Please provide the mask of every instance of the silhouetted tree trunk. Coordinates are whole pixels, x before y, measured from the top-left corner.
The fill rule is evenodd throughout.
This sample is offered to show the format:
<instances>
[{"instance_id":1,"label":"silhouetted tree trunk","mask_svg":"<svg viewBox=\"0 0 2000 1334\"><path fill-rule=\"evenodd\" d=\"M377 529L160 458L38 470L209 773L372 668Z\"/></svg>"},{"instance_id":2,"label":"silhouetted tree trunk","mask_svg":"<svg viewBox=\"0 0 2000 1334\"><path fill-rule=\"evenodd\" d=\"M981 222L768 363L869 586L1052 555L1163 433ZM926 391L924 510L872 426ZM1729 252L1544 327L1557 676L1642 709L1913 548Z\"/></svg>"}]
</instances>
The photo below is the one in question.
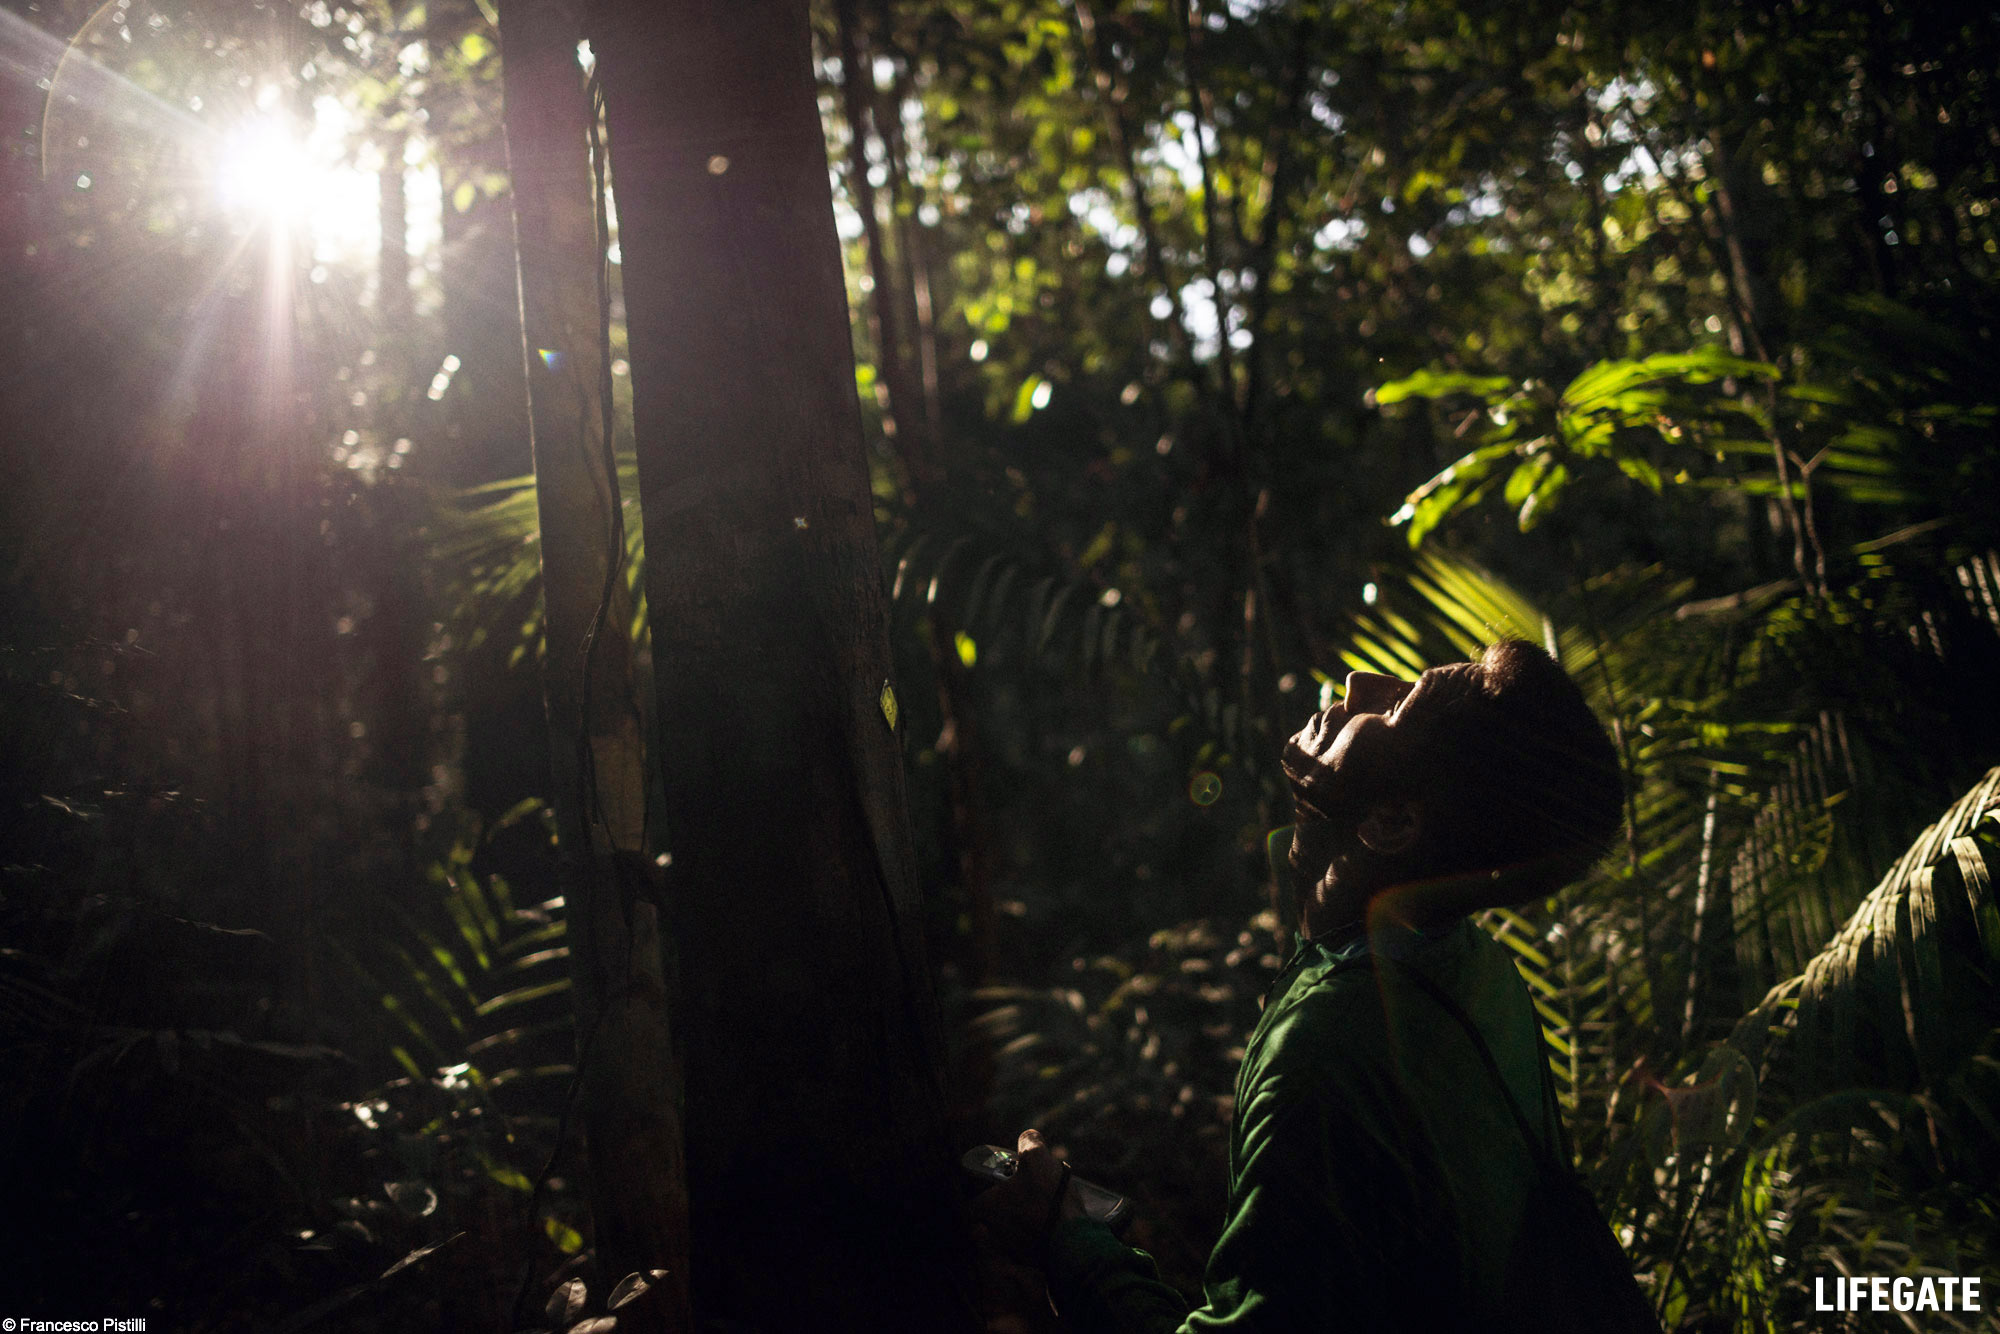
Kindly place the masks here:
<instances>
[{"instance_id":1,"label":"silhouetted tree trunk","mask_svg":"<svg viewBox=\"0 0 2000 1334\"><path fill-rule=\"evenodd\" d=\"M521 315L538 507L547 637L545 675L560 862L576 991L582 1107L599 1263L606 1282L650 1268L669 1271L662 1295L620 1312L621 1328L687 1330L687 1201L675 1070L655 904L642 897L646 779L629 628L633 610L621 568L624 529L616 473L607 440L608 386L598 280L601 256L588 155L589 107L576 56L581 27L573 0L511 0L503 14L505 112L513 190Z\"/></svg>"},{"instance_id":2,"label":"silhouetted tree trunk","mask_svg":"<svg viewBox=\"0 0 2000 1334\"><path fill-rule=\"evenodd\" d=\"M592 43L603 65L616 169L654 650L687 1091L686 1114L697 1315L756 1329L971 1329L973 1321L939 1075L940 1027L924 954L885 630L885 605L804 0L610 1Z\"/></svg>"},{"instance_id":3,"label":"silhouetted tree trunk","mask_svg":"<svg viewBox=\"0 0 2000 1334\"><path fill-rule=\"evenodd\" d=\"M411 316L410 268L408 249L408 222L405 154L409 137L400 111L391 111L392 123L380 134L379 145L383 160L379 176L378 216L380 229L377 272L378 294L376 299L381 327L398 335L406 334Z\"/></svg>"},{"instance_id":4,"label":"silhouetted tree trunk","mask_svg":"<svg viewBox=\"0 0 2000 1334\"><path fill-rule=\"evenodd\" d=\"M877 97L874 81L875 52L888 46L893 27L889 4L878 5L879 30L870 44L856 0L835 0L835 35L841 62L842 109L849 128L847 168L849 187L863 223L870 279L869 328L887 409L883 429L901 465L903 502L914 526L951 525L927 271L900 161L904 149L896 128L901 86ZM945 862L953 867L968 929L942 962L959 967L959 987L968 994L986 983L998 925L991 890L995 848L984 827L983 768L969 674L957 655L955 622L945 603L929 606L922 630L935 681L940 727L935 749L944 762L948 802L941 834ZM953 1129L969 1135L984 1113L994 1074L992 1044L984 1032L970 1028L960 1034L957 1059L948 1076ZM892 263L870 175L868 141L871 135L881 138L898 261ZM914 374L902 347L905 310L919 369Z\"/></svg>"}]
</instances>

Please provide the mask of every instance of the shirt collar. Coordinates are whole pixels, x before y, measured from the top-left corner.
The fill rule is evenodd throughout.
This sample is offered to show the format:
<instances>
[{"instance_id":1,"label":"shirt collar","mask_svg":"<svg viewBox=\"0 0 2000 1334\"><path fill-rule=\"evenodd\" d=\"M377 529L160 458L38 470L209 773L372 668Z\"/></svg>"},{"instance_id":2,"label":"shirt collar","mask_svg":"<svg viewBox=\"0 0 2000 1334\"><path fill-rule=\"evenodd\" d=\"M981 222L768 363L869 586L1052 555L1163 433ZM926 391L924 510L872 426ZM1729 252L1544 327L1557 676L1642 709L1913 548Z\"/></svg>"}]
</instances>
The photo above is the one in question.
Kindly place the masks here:
<instances>
[{"instance_id":1,"label":"shirt collar","mask_svg":"<svg viewBox=\"0 0 2000 1334\"><path fill-rule=\"evenodd\" d=\"M1464 919L1459 918L1426 930L1399 925L1386 925L1363 933L1336 949L1326 951L1328 961L1336 966L1372 953L1393 959L1406 960L1452 933Z\"/></svg>"}]
</instances>

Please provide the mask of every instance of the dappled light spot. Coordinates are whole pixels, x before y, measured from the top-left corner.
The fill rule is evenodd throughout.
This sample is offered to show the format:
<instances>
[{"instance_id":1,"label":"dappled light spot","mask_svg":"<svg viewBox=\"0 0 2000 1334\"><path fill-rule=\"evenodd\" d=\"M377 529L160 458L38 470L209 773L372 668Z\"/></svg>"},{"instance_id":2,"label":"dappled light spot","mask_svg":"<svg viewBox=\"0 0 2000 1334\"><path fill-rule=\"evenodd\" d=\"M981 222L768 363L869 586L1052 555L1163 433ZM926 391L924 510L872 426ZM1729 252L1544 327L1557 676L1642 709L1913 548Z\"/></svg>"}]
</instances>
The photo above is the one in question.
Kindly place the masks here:
<instances>
[{"instance_id":1,"label":"dappled light spot","mask_svg":"<svg viewBox=\"0 0 2000 1334\"><path fill-rule=\"evenodd\" d=\"M449 388L453 376L463 363L456 354L448 354L441 363L439 371L434 375L426 396L432 401L440 401ZM549 369L559 368L561 361L561 353L548 349L540 349L539 354Z\"/></svg>"}]
</instances>

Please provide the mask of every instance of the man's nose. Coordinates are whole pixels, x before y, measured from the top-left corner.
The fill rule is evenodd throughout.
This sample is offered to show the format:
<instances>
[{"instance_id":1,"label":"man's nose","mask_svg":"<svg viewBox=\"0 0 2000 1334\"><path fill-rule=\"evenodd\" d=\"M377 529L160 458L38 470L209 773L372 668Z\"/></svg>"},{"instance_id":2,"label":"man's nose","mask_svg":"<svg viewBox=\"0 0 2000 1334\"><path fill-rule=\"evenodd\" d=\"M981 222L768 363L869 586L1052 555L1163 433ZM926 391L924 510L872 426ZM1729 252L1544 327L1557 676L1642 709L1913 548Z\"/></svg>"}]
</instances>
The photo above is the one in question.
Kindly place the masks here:
<instances>
[{"instance_id":1,"label":"man's nose","mask_svg":"<svg viewBox=\"0 0 2000 1334\"><path fill-rule=\"evenodd\" d=\"M1345 709L1349 715L1388 712L1410 689L1412 684L1392 677L1371 673L1356 671L1349 674L1346 681Z\"/></svg>"}]
</instances>

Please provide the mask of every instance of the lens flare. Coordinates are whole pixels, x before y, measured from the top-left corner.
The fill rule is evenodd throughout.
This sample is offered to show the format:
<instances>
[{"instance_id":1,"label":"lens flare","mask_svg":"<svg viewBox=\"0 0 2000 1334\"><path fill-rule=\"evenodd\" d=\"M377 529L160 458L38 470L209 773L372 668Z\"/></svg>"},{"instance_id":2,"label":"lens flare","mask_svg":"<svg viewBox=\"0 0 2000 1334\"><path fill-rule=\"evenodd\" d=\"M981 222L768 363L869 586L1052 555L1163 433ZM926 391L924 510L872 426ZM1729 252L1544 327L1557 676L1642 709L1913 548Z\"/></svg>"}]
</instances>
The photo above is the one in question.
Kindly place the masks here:
<instances>
[{"instance_id":1,"label":"lens flare","mask_svg":"<svg viewBox=\"0 0 2000 1334\"><path fill-rule=\"evenodd\" d=\"M314 184L311 169L297 137L286 123L277 117L261 116L244 123L224 136L218 169L217 188L221 204L232 212L279 222L293 222L303 217Z\"/></svg>"},{"instance_id":2,"label":"lens flare","mask_svg":"<svg viewBox=\"0 0 2000 1334\"><path fill-rule=\"evenodd\" d=\"M218 204L242 226L297 229L311 236L313 258L325 262L361 259L372 253L379 241L379 175L352 160L349 151L354 137L351 112L337 98L321 97L304 119L275 106L271 100L218 136L212 177Z\"/></svg>"}]
</instances>

